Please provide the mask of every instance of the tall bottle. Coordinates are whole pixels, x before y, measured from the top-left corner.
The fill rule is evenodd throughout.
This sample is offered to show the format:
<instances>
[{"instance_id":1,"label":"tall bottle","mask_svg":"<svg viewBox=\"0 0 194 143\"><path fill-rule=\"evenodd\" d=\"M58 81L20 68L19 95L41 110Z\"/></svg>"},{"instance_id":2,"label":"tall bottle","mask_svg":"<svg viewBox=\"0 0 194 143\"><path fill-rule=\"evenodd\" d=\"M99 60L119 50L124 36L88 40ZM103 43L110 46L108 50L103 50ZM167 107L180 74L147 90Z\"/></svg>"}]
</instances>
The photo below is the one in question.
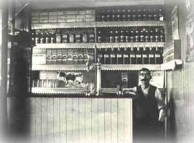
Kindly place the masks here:
<instances>
[{"instance_id":1,"label":"tall bottle","mask_svg":"<svg viewBox=\"0 0 194 143\"><path fill-rule=\"evenodd\" d=\"M119 33L119 29L115 29L114 37L114 41L117 43L120 42L120 38L118 37L120 37Z\"/></svg>"},{"instance_id":2,"label":"tall bottle","mask_svg":"<svg viewBox=\"0 0 194 143\"><path fill-rule=\"evenodd\" d=\"M62 51L62 55L61 60L62 58L62 64L67 64L67 55L68 57L67 49L63 49Z\"/></svg>"},{"instance_id":3,"label":"tall bottle","mask_svg":"<svg viewBox=\"0 0 194 143\"><path fill-rule=\"evenodd\" d=\"M128 49L125 47L123 50L123 64L129 64L129 58Z\"/></svg>"},{"instance_id":4,"label":"tall bottle","mask_svg":"<svg viewBox=\"0 0 194 143\"><path fill-rule=\"evenodd\" d=\"M77 62L78 61L77 63L80 64L84 64L84 50L81 48L80 48L77 50L78 56Z\"/></svg>"},{"instance_id":5,"label":"tall bottle","mask_svg":"<svg viewBox=\"0 0 194 143\"><path fill-rule=\"evenodd\" d=\"M123 64L123 54L121 48L117 48L117 57L116 55L117 59L117 64Z\"/></svg>"},{"instance_id":6,"label":"tall bottle","mask_svg":"<svg viewBox=\"0 0 194 143\"><path fill-rule=\"evenodd\" d=\"M132 19L132 12L129 8L127 11L127 21L131 21Z\"/></svg>"},{"instance_id":7,"label":"tall bottle","mask_svg":"<svg viewBox=\"0 0 194 143\"><path fill-rule=\"evenodd\" d=\"M101 29L97 29L97 41L98 43L102 43L102 36Z\"/></svg>"},{"instance_id":8,"label":"tall bottle","mask_svg":"<svg viewBox=\"0 0 194 143\"><path fill-rule=\"evenodd\" d=\"M109 48L105 48L103 54L104 52L103 56L104 54L103 58L104 56L104 64L110 64L110 55Z\"/></svg>"},{"instance_id":9,"label":"tall bottle","mask_svg":"<svg viewBox=\"0 0 194 143\"><path fill-rule=\"evenodd\" d=\"M155 54L155 63L158 64L162 64L163 62L163 58L162 54L163 52L162 47L156 47Z\"/></svg>"},{"instance_id":10,"label":"tall bottle","mask_svg":"<svg viewBox=\"0 0 194 143\"><path fill-rule=\"evenodd\" d=\"M104 49L99 48L98 50L97 48L97 58L98 58L100 63L103 64L104 64L103 50Z\"/></svg>"},{"instance_id":11,"label":"tall bottle","mask_svg":"<svg viewBox=\"0 0 194 143\"><path fill-rule=\"evenodd\" d=\"M88 41L88 31L87 33L86 29L83 29L81 33L82 34L81 38L82 36L82 40L80 40L84 43L87 43Z\"/></svg>"},{"instance_id":12,"label":"tall bottle","mask_svg":"<svg viewBox=\"0 0 194 143\"><path fill-rule=\"evenodd\" d=\"M62 30L58 29L56 31L56 43L61 43L61 31Z\"/></svg>"},{"instance_id":13,"label":"tall bottle","mask_svg":"<svg viewBox=\"0 0 194 143\"><path fill-rule=\"evenodd\" d=\"M142 48L138 47L136 49L136 64L142 64Z\"/></svg>"},{"instance_id":14,"label":"tall bottle","mask_svg":"<svg viewBox=\"0 0 194 143\"><path fill-rule=\"evenodd\" d=\"M88 34L89 42L90 43L94 43L95 42L95 38L94 29L90 29Z\"/></svg>"},{"instance_id":15,"label":"tall bottle","mask_svg":"<svg viewBox=\"0 0 194 143\"><path fill-rule=\"evenodd\" d=\"M81 43L81 38L82 40L81 35L81 30L79 29L75 29L75 43Z\"/></svg>"},{"instance_id":16,"label":"tall bottle","mask_svg":"<svg viewBox=\"0 0 194 143\"><path fill-rule=\"evenodd\" d=\"M155 64L155 48L154 47L150 47L149 50L149 55L148 56L149 60L149 64Z\"/></svg>"},{"instance_id":17,"label":"tall bottle","mask_svg":"<svg viewBox=\"0 0 194 143\"><path fill-rule=\"evenodd\" d=\"M68 43L69 42L69 38L68 31L65 29L63 29L62 32L62 43Z\"/></svg>"},{"instance_id":18,"label":"tall bottle","mask_svg":"<svg viewBox=\"0 0 194 143\"><path fill-rule=\"evenodd\" d=\"M136 64L136 58L135 49L136 48L132 47L130 49L130 64Z\"/></svg>"},{"instance_id":19,"label":"tall bottle","mask_svg":"<svg viewBox=\"0 0 194 143\"><path fill-rule=\"evenodd\" d=\"M111 48L110 57L110 64L116 64L116 60L117 62L116 57L116 48Z\"/></svg>"},{"instance_id":20,"label":"tall bottle","mask_svg":"<svg viewBox=\"0 0 194 143\"><path fill-rule=\"evenodd\" d=\"M75 43L75 29L69 29L69 41L68 39L69 43Z\"/></svg>"},{"instance_id":21,"label":"tall bottle","mask_svg":"<svg viewBox=\"0 0 194 143\"><path fill-rule=\"evenodd\" d=\"M148 47L143 47L142 56L142 60L143 64L148 64L149 63L148 58L148 54L149 52Z\"/></svg>"}]
</instances>

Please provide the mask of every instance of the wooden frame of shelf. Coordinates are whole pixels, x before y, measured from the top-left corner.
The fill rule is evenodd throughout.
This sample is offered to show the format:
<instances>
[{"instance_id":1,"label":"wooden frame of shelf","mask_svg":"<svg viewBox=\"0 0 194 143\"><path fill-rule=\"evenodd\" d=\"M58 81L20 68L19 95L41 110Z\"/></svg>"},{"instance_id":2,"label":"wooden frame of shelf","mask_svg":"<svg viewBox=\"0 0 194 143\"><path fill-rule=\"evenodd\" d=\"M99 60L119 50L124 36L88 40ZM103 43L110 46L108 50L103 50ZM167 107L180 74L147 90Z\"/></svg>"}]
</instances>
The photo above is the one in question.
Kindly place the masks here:
<instances>
[{"instance_id":1,"label":"wooden frame of shelf","mask_svg":"<svg viewBox=\"0 0 194 143\"><path fill-rule=\"evenodd\" d=\"M104 27L132 27L149 26L165 26L164 22L162 21L114 21L110 22L111 21L107 22L75 22L69 23L52 23L44 24L46 23L38 24L32 24L32 29L48 29L65 28L87 28Z\"/></svg>"}]
</instances>

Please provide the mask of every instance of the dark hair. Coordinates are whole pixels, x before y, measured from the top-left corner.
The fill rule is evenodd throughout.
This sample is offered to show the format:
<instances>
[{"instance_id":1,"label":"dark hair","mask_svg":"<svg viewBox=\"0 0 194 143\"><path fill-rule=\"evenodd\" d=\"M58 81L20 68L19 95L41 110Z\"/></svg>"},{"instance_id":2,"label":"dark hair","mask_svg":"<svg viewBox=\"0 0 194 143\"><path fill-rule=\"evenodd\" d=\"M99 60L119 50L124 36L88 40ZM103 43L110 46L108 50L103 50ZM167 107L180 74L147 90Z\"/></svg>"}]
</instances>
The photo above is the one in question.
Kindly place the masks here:
<instances>
[{"instance_id":1,"label":"dark hair","mask_svg":"<svg viewBox=\"0 0 194 143\"><path fill-rule=\"evenodd\" d=\"M149 69L147 68L143 68L139 70L139 74L141 71L145 71L148 72L149 75L151 75L151 73Z\"/></svg>"}]
</instances>

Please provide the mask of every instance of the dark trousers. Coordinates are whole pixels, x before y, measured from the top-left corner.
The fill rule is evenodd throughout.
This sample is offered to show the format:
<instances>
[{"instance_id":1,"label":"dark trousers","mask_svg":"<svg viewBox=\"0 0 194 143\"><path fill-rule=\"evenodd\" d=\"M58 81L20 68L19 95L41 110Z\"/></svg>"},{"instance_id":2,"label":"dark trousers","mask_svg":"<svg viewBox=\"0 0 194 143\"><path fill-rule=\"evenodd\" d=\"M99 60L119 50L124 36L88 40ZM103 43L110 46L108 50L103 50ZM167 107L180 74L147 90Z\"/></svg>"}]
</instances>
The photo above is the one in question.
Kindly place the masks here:
<instances>
[{"instance_id":1,"label":"dark trousers","mask_svg":"<svg viewBox=\"0 0 194 143\"><path fill-rule=\"evenodd\" d=\"M145 121L134 121L133 128L133 142L136 143L159 143L164 141L164 123L157 121L149 121L143 120Z\"/></svg>"}]
</instances>

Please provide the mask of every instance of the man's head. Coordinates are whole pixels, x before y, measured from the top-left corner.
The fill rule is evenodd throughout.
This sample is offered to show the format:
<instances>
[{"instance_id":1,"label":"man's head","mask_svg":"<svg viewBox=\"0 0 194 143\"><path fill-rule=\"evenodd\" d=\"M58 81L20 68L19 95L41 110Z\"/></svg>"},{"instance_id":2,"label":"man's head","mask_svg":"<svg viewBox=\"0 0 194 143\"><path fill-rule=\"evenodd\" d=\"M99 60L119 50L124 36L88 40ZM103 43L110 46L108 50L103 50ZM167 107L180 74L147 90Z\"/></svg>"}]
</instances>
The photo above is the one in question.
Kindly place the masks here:
<instances>
[{"instance_id":1,"label":"man's head","mask_svg":"<svg viewBox=\"0 0 194 143\"><path fill-rule=\"evenodd\" d=\"M139 70L139 80L142 86L143 85L149 85L149 81L150 81L152 77L151 78L151 73L149 69L145 68L143 68Z\"/></svg>"}]
</instances>

